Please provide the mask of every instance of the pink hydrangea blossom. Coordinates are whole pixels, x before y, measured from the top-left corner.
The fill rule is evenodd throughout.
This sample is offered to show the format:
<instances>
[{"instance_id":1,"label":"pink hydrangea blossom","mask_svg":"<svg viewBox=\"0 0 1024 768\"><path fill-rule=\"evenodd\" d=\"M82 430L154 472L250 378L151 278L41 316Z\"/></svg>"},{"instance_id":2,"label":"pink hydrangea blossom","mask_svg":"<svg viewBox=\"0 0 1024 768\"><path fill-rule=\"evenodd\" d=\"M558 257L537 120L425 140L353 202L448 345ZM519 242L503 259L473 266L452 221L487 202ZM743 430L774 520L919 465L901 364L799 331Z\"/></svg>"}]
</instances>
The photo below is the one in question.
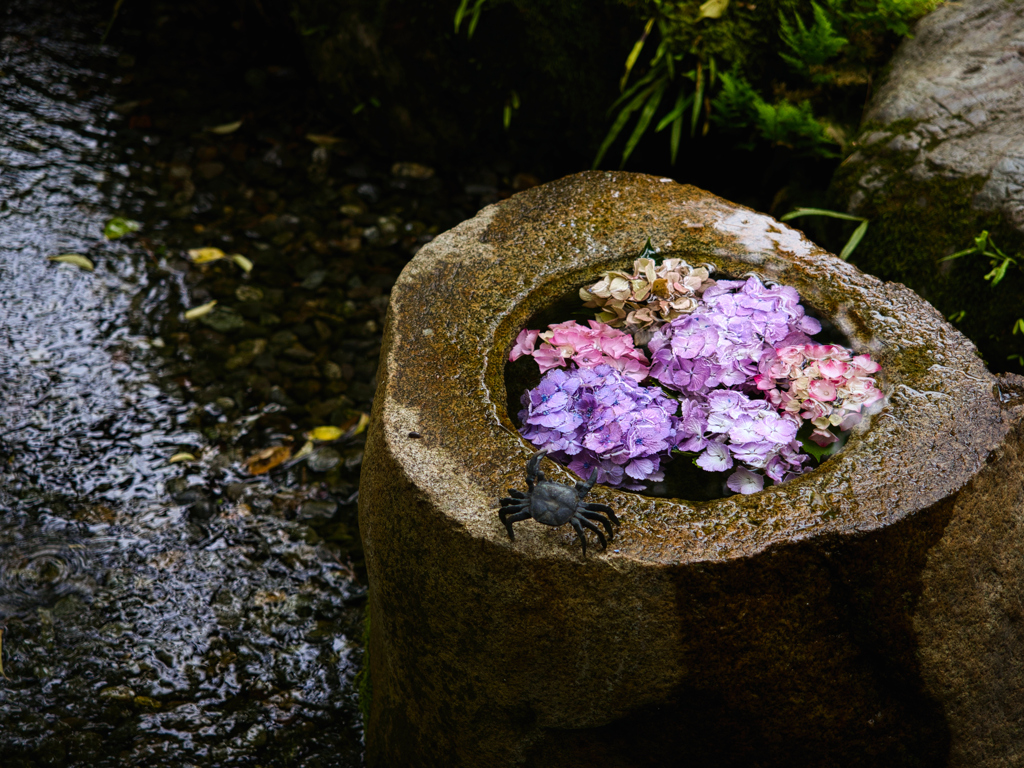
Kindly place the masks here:
<instances>
[{"instance_id":1,"label":"pink hydrangea blossom","mask_svg":"<svg viewBox=\"0 0 1024 768\"><path fill-rule=\"evenodd\" d=\"M868 355L853 355L851 350L841 346L808 343L778 347L765 353L760 360L754 382L772 404L782 412L797 415L813 424L812 440L822 446L837 441L831 427L847 430L860 421L863 411L884 397L870 374L880 371L880 365Z\"/></svg>"},{"instance_id":2,"label":"pink hydrangea blossom","mask_svg":"<svg viewBox=\"0 0 1024 768\"><path fill-rule=\"evenodd\" d=\"M572 321L554 324L545 332L524 329L518 336L509 357L513 361L524 355L533 356L543 374L554 368L565 367L569 361L583 369L591 369L601 365L607 365L638 382L648 377L650 367L646 356L635 348L631 335L601 322L589 320L589 328Z\"/></svg>"}]
</instances>

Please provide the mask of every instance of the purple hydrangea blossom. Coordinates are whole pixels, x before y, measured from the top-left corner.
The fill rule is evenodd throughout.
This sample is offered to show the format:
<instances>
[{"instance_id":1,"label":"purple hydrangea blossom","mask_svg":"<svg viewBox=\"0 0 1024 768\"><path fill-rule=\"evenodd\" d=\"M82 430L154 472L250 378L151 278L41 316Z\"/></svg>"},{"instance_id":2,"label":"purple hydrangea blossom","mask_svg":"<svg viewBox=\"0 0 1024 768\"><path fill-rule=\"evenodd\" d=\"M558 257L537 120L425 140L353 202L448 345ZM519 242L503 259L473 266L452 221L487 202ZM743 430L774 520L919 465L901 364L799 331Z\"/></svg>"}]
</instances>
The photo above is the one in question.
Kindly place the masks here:
<instances>
[{"instance_id":1,"label":"purple hydrangea blossom","mask_svg":"<svg viewBox=\"0 0 1024 768\"><path fill-rule=\"evenodd\" d=\"M536 446L546 448L552 458L569 466L570 470L586 480L595 468L598 472L597 482L633 490L643 490L642 481L664 479L661 462L678 442L677 430L679 403L668 397L658 387L642 387L631 377L607 365L600 365L593 368L552 369L545 374L537 387L523 394L519 418L522 424L521 433Z\"/></svg>"},{"instance_id":2,"label":"purple hydrangea blossom","mask_svg":"<svg viewBox=\"0 0 1024 768\"><path fill-rule=\"evenodd\" d=\"M756 484L749 476L751 470L762 470L777 483L801 473L808 457L801 453L797 435L801 420L791 414L778 412L768 401L751 399L746 393L736 390L718 389L706 394L703 403L692 398L683 406L684 415L677 430L680 450L700 452L695 464L708 471L725 471L741 464L727 483L730 488L741 493L751 493ZM761 484L756 490L763 488L763 476L755 474Z\"/></svg>"},{"instance_id":3,"label":"purple hydrangea blossom","mask_svg":"<svg viewBox=\"0 0 1024 768\"><path fill-rule=\"evenodd\" d=\"M597 469L597 482L642 491L641 481L664 479L661 463L675 449L696 454L695 464L708 472L732 471L725 485L734 492L748 494L763 490L765 477L779 484L811 468L796 436L803 419L812 419L819 432L836 421L843 405L848 420L859 416L860 408L882 397L866 374L876 372L879 365L844 348L813 345L809 336L822 330L819 321L806 315L796 290L787 286L766 287L756 276L741 280L722 280L705 289L696 310L660 327L650 340L650 376L679 395L677 401L658 388L639 386L646 372L646 360L625 335L593 320L588 330L571 322L550 326L550 332L523 331L510 358L532 354L545 374L539 386L522 395L521 434L584 479Z\"/></svg>"},{"instance_id":4,"label":"purple hydrangea blossom","mask_svg":"<svg viewBox=\"0 0 1024 768\"><path fill-rule=\"evenodd\" d=\"M810 342L809 334L820 332L820 323L805 314L796 290L787 286L766 287L758 278L752 276L742 281L719 281L704 292L700 306L694 313L680 317L661 327L651 340L649 346L652 356L651 376L669 388L689 396L701 396L719 387L750 387L763 352L778 346Z\"/></svg>"}]
</instances>

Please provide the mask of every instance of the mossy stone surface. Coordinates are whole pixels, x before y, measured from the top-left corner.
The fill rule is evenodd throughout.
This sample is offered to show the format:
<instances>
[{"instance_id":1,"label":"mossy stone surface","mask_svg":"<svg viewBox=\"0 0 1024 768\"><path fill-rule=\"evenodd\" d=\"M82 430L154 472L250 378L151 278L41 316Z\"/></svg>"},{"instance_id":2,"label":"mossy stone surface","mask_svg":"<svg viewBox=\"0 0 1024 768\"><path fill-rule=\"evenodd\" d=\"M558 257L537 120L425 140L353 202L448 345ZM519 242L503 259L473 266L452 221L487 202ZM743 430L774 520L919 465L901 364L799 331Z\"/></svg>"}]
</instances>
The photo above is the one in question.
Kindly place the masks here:
<instances>
[{"instance_id":1,"label":"mossy stone surface","mask_svg":"<svg viewBox=\"0 0 1024 768\"><path fill-rule=\"evenodd\" d=\"M914 292L861 273L775 220L667 178L591 171L512 196L439 237L419 252L393 288L360 490L360 523L370 581L372 700L366 750L370 766L665 765L687 754L695 765L975 765L956 758L980 732L994 754L1006 754L1022 696L1011 656L1024 652L1008 612L1022 591L1016 563L1024 561L1015 380L998 380L985 369L970 343ZM533 448L519 436L507 410L503 372L514 338L535 313L611 268L626 267L648 236L660 253L788 284L847 335L853 347L880 360L887 403L879 415L857 427L843 452L805 476L754 495L707 502L650 498L597 485L587 499L613 506L623 523L609 549L582 557L572 531L521 522L511 543L497 517L498 499L510 488L525 489L524 468ZM545 460L547 476L571 483L569 472ZM1009 582L985 581L992 566L1002 568ZM975 525L999 529L997 536L974 536Z\"/></svg>"},{"instance_id":2,"label":"mossy stone surface","mask_svg":"<svg viewBox=\"0 0 1024 768\"><path fill-rule=\"evenodd\" d=\"M1024 62L1019 50L1024 34L1024 6L999 0L968 0L945 3L918 23L911 38L903 41L865 114L863 130L855 143L857 149L838 169L831 192L840 207L871 219L869 232L851 258L862 269L886 279L903 282L929 300L977 343L992 369L1020 371L1020 366L1008 362L1008 355L1024 353L1024 339L1011 333L1016 319L1022 316L1019 299L1024 288L1024 275L1012 267L1003 283L995 287L983 279L991 266L983 256L969 256L947 263L943 258L971 246L976 235L987 229L1005 252L1012 256L1024 247Z\"/></svg>"}]
</instances>

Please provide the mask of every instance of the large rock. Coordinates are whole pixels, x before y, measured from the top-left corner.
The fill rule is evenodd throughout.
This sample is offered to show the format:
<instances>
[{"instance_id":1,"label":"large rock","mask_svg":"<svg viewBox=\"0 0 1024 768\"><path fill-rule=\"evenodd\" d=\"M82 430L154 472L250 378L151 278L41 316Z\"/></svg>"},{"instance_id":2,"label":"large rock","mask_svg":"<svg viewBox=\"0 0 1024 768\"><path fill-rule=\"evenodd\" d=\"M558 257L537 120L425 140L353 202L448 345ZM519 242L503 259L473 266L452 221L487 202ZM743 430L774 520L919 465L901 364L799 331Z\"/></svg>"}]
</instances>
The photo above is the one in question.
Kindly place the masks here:
<instances>
[{"instance_id":1,"label":"large rock","mask_svg":"<svg viewBox=\"0 0 1024 768\"><path fill-rule=\"evenodd\" d=\"M982 277L989 270L983 259L941 264L941 258L969 246L983 228L995 233L997 243L1012 255L1024 242L1024 4L999 0L962 0L944 3L917 24L913 37L902 42L867 110L856 150L844 163L836 177L833 190L847 210L873 219L868 237L853 258L865 271L909 284L948 315L966 310L961 327L980 344L993 365L1004 366L1007 353L1023 351L1010 334L1019 310L1015 299L1024 283L1014 272L1001 290L994 293Z\"/></svg>"},{"instance_id":2,"label":"large rock","mask_svg":"<svg viewBox=\"0 0 1024 768\"><path fill-rule=\"evenodd\" d=\"M882 282L825 253L784 224L670 179L593 171L513 196L436 239L406 267L392 294L360 494L360 521L370 581L369 669L373 688L366 751L370 766L620 766L676 764L742 766L1003 766L1024 755L1021 622L1024 569L1020 378L998 380L983 367L972 345L923 300L901 285ZM844 451L813 472L761 493L706 502L651 498L597 486L590 497L616 508L623 524L609 550L583 558L571 531L521 523L513 544L497 518L497 499L510 487L524 488L524 465L531 452L508 413L504 371L512 340L534 315L610 268L627 266L648 236L664 254L713 263L725 274L755 273L791 286L849 337L852 346L881 360L887 405L872 421L858 426ZM568 472L545 461L548 476L571 482Z\"/></svg>"}]
</instances>

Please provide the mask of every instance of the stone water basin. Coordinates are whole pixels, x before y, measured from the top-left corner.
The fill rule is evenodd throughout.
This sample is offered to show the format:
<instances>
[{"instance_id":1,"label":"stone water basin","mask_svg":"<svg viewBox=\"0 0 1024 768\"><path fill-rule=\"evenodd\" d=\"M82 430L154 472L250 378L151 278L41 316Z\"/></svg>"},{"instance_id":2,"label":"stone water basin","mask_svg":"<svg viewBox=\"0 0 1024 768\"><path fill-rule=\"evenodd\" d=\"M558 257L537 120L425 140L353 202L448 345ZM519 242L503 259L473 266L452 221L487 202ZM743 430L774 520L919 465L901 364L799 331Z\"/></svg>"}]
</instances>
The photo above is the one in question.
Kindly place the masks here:
<instances>
[{"instance_id":1,"label":"stone water basin","mask_svg":"<svg viewBox=\"0 0 1024 768\"><path fill-rule=\"evenodd\" d=\"M1021 524L1020 379L988 373L972 344L912 290L871 277L813 245L800 233L766 216L668 179L625 173L588 172L521 193L435 239L409 264L393 290L360 492L360 520L370 582L372 698L367 743L369 765L662 765L688 754L696 764L757 765L995 765L1021 747L1015 723L1024 709L1022 677L1010 660L1024 651L1019 634L1024 534ZM706 501L655 498L597 486L587 499L614 507L623 523L607 551L582 559L572 531L522 523L511 543L497 517L497 497L523 485L524 464L532 451L508 411L504 371L513 340L538 312L610 269L628 265L648 236L662 255L710 263L727 275L753 274L797 288L804 302L846 335L849 345L881 362L886 407L854 430L844 450L811 473L757 494ZM572 483L569 472L545 461L548 477Z\"/></svg>"}]
</instances>

